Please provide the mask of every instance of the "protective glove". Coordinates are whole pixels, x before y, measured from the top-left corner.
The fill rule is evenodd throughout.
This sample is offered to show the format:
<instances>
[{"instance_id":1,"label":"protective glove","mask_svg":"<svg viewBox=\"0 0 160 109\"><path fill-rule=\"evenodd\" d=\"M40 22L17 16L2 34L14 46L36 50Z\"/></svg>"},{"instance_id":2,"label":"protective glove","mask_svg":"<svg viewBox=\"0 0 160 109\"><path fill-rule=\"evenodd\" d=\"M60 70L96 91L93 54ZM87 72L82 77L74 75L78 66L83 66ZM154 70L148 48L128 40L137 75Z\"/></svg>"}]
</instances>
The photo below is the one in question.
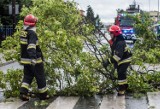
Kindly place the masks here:
<instances>
[{"instance_id":1,"label":"protective glove","mask_svg":"<svg viewBox=\"0 0 160 109\"><path fill-rule=\"evenodd\" d=\"M108 41L111 47L113 44L113 43L112 39Z\"/></svg>"},{"instance_id":2,"label":"protective glove","mask_svg":"<svg viewBox=\"0 0 160 109\"><path fill-rule=\"evenodd\" d=\"M105 67L105 68L110 64L108 60L107 58L107 60L103 62L103 67Z\"/></svg>"},{"instance_id":3,"label":"protective glove","mask_svg":"<svg viewBox=\"0 0 160 109\"><path fill-rule=\"evenodd\" d=\"M35 66L36 64L36 60L34 59L31 60L31 65Z\"/></svg>"}]
</instances>

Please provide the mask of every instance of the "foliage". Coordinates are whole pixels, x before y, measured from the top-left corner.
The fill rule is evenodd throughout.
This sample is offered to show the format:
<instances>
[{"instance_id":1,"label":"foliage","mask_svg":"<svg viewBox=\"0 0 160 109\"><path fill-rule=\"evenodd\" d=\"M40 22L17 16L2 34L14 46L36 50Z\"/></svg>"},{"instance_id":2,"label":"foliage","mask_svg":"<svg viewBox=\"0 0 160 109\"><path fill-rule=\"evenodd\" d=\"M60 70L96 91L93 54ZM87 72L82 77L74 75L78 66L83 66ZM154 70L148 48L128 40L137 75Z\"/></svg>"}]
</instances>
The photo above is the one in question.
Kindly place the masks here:
<instances>
[{"instance_id":1,"label":"foliage","mask_svg":"<svg viewBox=\"0 0 160 109\"><path fill-rule=\"evenodd\" d=\"M100 21L100 19L99 15L95 15L97 16L95 18L94 12L91 6L89 5L87 9L86 21L94 25L95 27L100 29L100 27L101 29L103 25L102 24Z\"/></svg>"},{"instance_id":2,"label":"foliage","mask_svg":"<svg viewBox=\"0 0 160 109\"><path fill-rule=\"evenodd\" d=\"M135 25L133 26L135 27L138 40L136 41L134 49L134 55L133 59L137 62L134 63L138 64L140 62L138 61L149 63L159 63L160 55L159 56L160 52L160 47L159 49L160 44L159 39L158 41L154 33L150 28L153 24L152 18L151 20L149 16L147 13L142 13L141 16L136 16L134 20L136 21Z\"/></svg>"},{"instance_id":3,"label":"foliage","mask_svg":"<svg viewBox=\"0 0 160 109\"><path fill-rule=\"evenodd\" d=\"M23 17L30 13L38 17L37 30L38 35L39 39L39 44L42 49L43 54L45 58L45 70L47 78L47 82L49 89L50 93L54 94L58 90L62 90L68 87L72 90L72 87L75 86L75 91L78 91L77 95L90 95L95 93L98 91L99 75L95 69L101 66L94 56L88 52L84 52L84 42L87 41L85 36L89 36L93 30L93 26L88 24L82 24L83 20L78 11L74 2L64 2L61 0L57 1L49 0L33 0L33 4L30 8L26 7L22 8L21 16ZM17 26L17 31L14 35L14 37L9 37L3 42L1 51L4 55L6 60L19 60L20 56L20 45L19 38L22 28L22 21L19 22ZM70 91L65 94L69 95Z\"/></svg>"},{"instance_id":4,"label":"foliage","mask_svg":"<svg viewBox=\"0 0 160 109\"><path fill-rule=\"evenodd\" d=\"M95 19L93 10L91 6L89 4L87 11L87 13L86 17L87 21L93 24L95 24Z\"/></svg>"},{"instance_id":5,"label":"foliage","mask_svg":"<svg viewBox=\"0 0 160 109\"><path fill-rule=\"evenodd\" d=\"M155 91L159 90L160 85L160 81L159 76L160 76L160 72L159 72L152 70L149 71L149 70L143 72L130 70L128 73L128 79L129 87L128 91L130 92L137 93L141 93L139 92L143 93Z\"/></svg>"},{"instance_id":6,"label":"foliage","mask_svg":"<svg viewBox=\"0 0 160 109\"><path fill-rule=\"evenodd\" d=\"M2 71L0 71L0 79L1 83L0 81L0 86L2 89L5 88L5 84L6 83L2 82L4 78L4 75Z\"/></svg>"},{"instance_id":7,"label":"foliage","mask_svg":"<svg viewBox=\"0 0 160 109\"><path fill-rule=\"evenodd\" d=\"M134 27L136 31L137 39L136 43L134 44L132 61L132 65L137 65L142 68L137 70L130 69L132 70L129 70L128 80L129 86L129 91L133 92L138 93L140 92L145 93L149 91L154 91L158 89L159 83L159 76L158 76L160 73L153 70L155 72L151 72L151 73L147 70L146 63L151 64L159 64L160 55L160 51L159 47L160 43L157 39L155 35L153 30L150 28L153 24L153 22L151 18L149 17L148 13L142 12L140 15L132 16L135 22ZM154 82L152 82L156 80L158 81ZM141 71L143 68L143 72ZM156 85L153 84L157 83L156 84Z\"/></svg>"},{"instance_id":8,"label":"foliage","mask_svg":"<svg viewBox=\"0 0 160 109\"><path fill-rule=\"evenodd\" d=\"M153 89L151 85L149 83L148 85L148 81L147 83L148 79L144 81L144 79L146 75L141 75L136 72L132 72L132 74L128 76L129 89L128 89L130 92L139 93L139 92L144 93L148 91L153 91Z\"/></svg>"},{"instance_id":9,"label":"foliage","mask_svg":"<svg viewBox=\"0 0 160 109\"><path fill-rule=\"evenodd\" d=\"M9 70L8 69L7 74L4 74L0 76L4 78L1 78L1 85L0 85L4 92L4 95L6 98L11 97L17 97L19 94L19 89L21 85L19 84L21 84L22 74L22 70Z\"/></svg>"},{"instance_id":10,"label":"foliage","mask_svg":"<svg viewBox=\"0 0 160 109\"><path fill-rule=\"evenodd\" d=\"M39 44L42 50L43 54L45 58L45 70L47 81L47 85L49 88L49 93L52 95L56 94L69 95L75 95L90 96L97 93L105 93L113 89L117 86L116 80L117 74L112 65L108 66L107 68L103 68L101 64L104 61L110 56L110 51L109 46L101 42L105 40L103 36L96 33L93 33L96 26L90 23L80 16L80 14L76 7L76 4L73 2L65 2L62 0L53 1L55 0L33 0L31 8L25 7L24 6L20 15L23 17L30 13L38 17L37 32L39 40ZM143 20L139 19L139 15L134 18L136 22L135 26L138 38L142 41L137 40L135 44L133 55L133 60L132 64L135 64L143 67L144 62L149 63L158 63L160 58L159 57L159 41L155 37L152 31L148 28L152 23L145 13L142 15ZM129 86L129 90L133 92L141 92L152 91L156 88L154 85L159 82L158 75L159 77L159 73L156 73L156 75L147 74L143 76L132 70L131 70L128 77ZM22 30L23 21L21 19L17 26L17 30L13 37L8 37L3 43L0 52L4 54L6 60L20 60L20 44L19 37ZM12 71L14 73L7 73L8 76L4 75L0 73L0 75L7 77L6 80L0 79L2 81L5 81L11 84L11 89L9 89L4 82L0 83L0 87L7 88L5 93L6 97L18 95L18 89L20 85L20 80L22 75L21 71L17 71L17 78L15 78L17 86L11 83L13 80L7 79L13 77L15 73ZM11 90L15 94L10 95ZM33 84L33 88L35 88L35 81ZM157 81L154 84L154 78Z\"/></svg>"}]
</instances>

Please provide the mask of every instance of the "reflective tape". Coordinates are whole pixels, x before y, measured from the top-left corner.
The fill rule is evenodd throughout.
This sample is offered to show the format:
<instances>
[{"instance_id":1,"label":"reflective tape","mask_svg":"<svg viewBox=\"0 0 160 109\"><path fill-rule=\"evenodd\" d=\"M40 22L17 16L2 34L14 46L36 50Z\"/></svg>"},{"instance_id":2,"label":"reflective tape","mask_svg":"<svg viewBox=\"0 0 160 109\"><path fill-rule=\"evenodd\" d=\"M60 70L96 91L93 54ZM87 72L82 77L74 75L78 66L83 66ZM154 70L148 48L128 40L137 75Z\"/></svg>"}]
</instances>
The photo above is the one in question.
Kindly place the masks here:
<instances>
[{"instance_id":1,"label":"reflective tape","mask_svg":"<svg viewBox=\"0 0 160 109\"><path fill-rule=\"evenodd\" d=\"M117 62L122 59L116 55L114 55L113 57Z\"/></svg>"},{"instance_id":2,"label":"reflective tape","mask_svg":"<svg viewBox=\"0 0 160 109\"><path fill-rule=\"evenodd\" d=\"M27 45L27 42L21 41L19 42L22 44Z\"/></svg>"},{"instance_id":3,"label":"reflective tape","mask_svg":"<svg viewBox=\"0 0 160 109\"><path fill-rule=\"evenodd\" d=\"M36 44L29 44L27 48L27 49L31 49L32 48L36 49Z\"/></svg>"},{"instance_id":4,"label":"reflective tape","mask_svg":"<svg viewBox=\"0 0 160 109\"><path fill-rule=\"evenodd\" d=\"M27 37L20 37L20 43L23 44L28 44L28 39L25 38ZM39 45L39 41L37 40L36 42L36 46L38 46Z\"/></svg>"},{"instance_id":5,"label":"reflective tape","mask_svg":"<svg viewBox=\"0 0 160 109\"><path fill-rule=\"evenodd\" d=\"M25 88L29 90L29 84L24 82L23 82L21 86L21 87Z\"/></svg>"},{"instance_id":6,"label":"reflective tape","mask_svg":"<svg viewBox=\"0 0 160 109\"><path fill-rule=\"evenodd\" d=\"M27 39L25 38L20 38L20 43L23 44L28 44Z\"/></svg>"},{"instance_id":7,"label":"reflective tape","mask_svg":"<svg viewBox=\"0 0 160 109\"><path fill-rule=\"evenodd\" d=\"M39 93L43 93L47 91L49 89L47 87L43 87L45 88L38 89Z\"/></svg>"},{"instance_id":8,"label":"reflective tape","mask_svg":"<svg viewBox=\"0 0 160 109\"><path fill-rule=\"evenodd\" d=\"M125 59L119 62L118 65L125 63L127 63L131 62L132 59L130 58L132 57Z\"/></svg>"},{"instance_id":9,"label":"reflective tape","mask_svg":"<svg viewBox=\"0 0 160 109\"><path fill-rule=\"evenodd\" d=\"M125 79L123 80L118 80L118 84L121 85L127 84L127 80Z\"/></svg>"},{"instance_id":10,"label":"reflective tape","mask_svg":"<svg viewBox=\"0 0 160 109\"><path fill-rule=\"evenodd\" d=\"M23 37L27 37L27 32L25 31L21 31L21 35L19 36Z\"/></svg>"},{"instance_id":11,"label":"reflective tape","mask_svg":"<svg viewBox=\"0 0 160 109\"><path fill-rule=\"evenodd\" d=\"M125 91L118 91L119 94L125 94Z\"/></svg>"},{"instance_id":12,"label":"reflective tape","mask_svg":"<svg viewBox=\"0 0 160 109\"><path fill-rule=\"evenodd\" d=\"M23 58L21 58L21 59L20 63L25 64L31 64L31 60L33 59ZM43 62L41 57L36 59L36 64L41 63Z\"/></svg>"}]
</instances>

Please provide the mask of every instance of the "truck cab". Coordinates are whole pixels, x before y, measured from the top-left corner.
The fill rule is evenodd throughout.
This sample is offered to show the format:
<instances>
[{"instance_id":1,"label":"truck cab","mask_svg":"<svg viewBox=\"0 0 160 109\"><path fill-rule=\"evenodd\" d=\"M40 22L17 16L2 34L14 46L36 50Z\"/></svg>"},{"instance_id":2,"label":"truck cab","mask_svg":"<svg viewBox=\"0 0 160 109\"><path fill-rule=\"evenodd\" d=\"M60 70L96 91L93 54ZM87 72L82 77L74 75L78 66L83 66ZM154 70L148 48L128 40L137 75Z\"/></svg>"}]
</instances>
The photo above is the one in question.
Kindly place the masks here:
<instances>
[{"instance_id":1,"label":"truck cab","mask_svg":"<svg viewBox=\"0 0 160 109\"><path fill-rule=\"evenodd\" d=\"M125 40L131 40L135 41L136 39L135 31L133 26L134 22L133 19L132 19L129 17L125 16L122 14L120 14L120 16L119 14L115 20L115 25L117 25L121 28L122 32L123 35Z\"/></svg>"}]
</instances>

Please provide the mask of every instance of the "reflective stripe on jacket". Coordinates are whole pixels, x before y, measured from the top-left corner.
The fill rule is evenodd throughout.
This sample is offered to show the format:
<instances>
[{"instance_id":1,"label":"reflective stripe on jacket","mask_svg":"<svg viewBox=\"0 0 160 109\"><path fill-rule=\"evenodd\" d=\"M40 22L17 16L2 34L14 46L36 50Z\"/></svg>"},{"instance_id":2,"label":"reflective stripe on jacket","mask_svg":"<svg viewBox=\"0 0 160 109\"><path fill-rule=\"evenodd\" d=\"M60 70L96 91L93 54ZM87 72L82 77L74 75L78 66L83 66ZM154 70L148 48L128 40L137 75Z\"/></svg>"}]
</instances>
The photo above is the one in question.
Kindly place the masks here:
<instances>
[{"instance_id":1,"label":"reflective stripe on jacket","mask_svg":"<svg viewBox=\"0 0 160 109\"><path fill-rule=\"evenodd\" d=\"M33 59L23 58L21 58L21 59L20 63L23 64L31 64L31 60ZM41 58L39 58L37 59L36 60L37 65L38 63L42 63L43 62Z\"/></svg>"},{"instance_id":2,"label":"reflective stripe on jacket","mask_svg":"<svg viewBox=\"0 0 160 109\"><path fill-rule=\"evenodd\" d=\"M112 52L112 56L109 60L110 63L115 63L113 64L122 65L120 64L131 62L131 58L132 54L130 50L130 48L128 48L124 39L122 35L118 35L120 36L117 36L116 40L111 47Z\"/></svg>"},{"instance_id":3,"label":"reflective stripe on jacket","mask_svg":"<svg viewBox=\"0 0 160 109\"><path fill-rule=\"evenodd\" d=\"M21 64L31 64L31 60L34 60L32 59L36 60L36 63L42 63L43 57L40 47L39 47L37 35L35 32L36 31L30 30L24 30L26 31L22 31L21 34L20 38L21 50Z\"/></svg>"}]
</instances>

